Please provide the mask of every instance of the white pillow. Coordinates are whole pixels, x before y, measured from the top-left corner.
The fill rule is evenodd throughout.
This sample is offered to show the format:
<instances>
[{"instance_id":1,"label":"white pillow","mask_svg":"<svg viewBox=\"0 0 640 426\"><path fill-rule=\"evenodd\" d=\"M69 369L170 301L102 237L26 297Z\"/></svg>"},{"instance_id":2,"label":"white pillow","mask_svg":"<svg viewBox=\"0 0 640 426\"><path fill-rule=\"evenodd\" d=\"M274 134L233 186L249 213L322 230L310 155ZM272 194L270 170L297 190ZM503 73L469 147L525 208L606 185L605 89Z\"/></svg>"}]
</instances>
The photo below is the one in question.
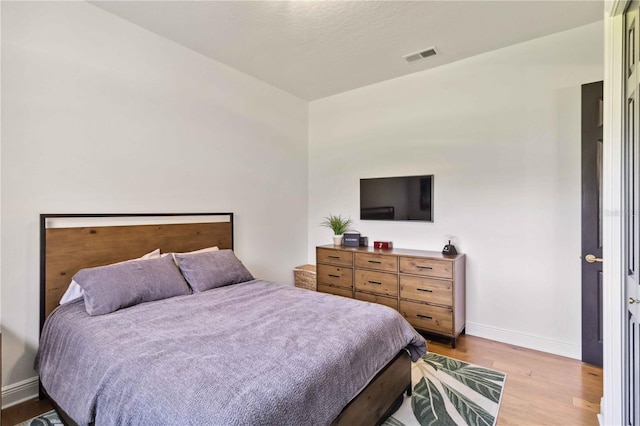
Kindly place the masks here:
<instances>
[{"instance_id":1,"label":"white pillow","mask_svg":"<svg viewBox=\"0 0 640 426\"><path fill-rule=\"evenodd\" d=\"M75 300L84 296L84 292L82 288L73 280L72 280L68 288L60 300L59 304L63 304Z\"/></svg>"},{"instance_id":2,"label":"white pillow","mask_svg":"<svg viewBox=\"0 0 640 426\"><path fill-rule=\"evenodd\" d=\"M80 298L84 297L84 291L73 279L68 288L63 295L59 303L62 304L70 302ZM133 260L155 259L160 257L160 249L156 249L149 253L148 253L137 259L130 259ZM131 260L121 262L117 262L116 264L123 263Z\"/></svg>"},{"instance_id":3,"label":"white pillow","mask_svg":"<svg viewBox=\"0 0 640 426\"><path fill-rule=\"evenodd\" d=\"M197 250L189 252L177 253L171 252L173 253L166 253L162 254L162 257L167 256L172 256L175 264L178 265L177 258L176 260L176 255L189 255L208 252L214 251L218 251L220 249L216 246L212 246L214 247L210 247Z\"/></svg>"}]
</instances>

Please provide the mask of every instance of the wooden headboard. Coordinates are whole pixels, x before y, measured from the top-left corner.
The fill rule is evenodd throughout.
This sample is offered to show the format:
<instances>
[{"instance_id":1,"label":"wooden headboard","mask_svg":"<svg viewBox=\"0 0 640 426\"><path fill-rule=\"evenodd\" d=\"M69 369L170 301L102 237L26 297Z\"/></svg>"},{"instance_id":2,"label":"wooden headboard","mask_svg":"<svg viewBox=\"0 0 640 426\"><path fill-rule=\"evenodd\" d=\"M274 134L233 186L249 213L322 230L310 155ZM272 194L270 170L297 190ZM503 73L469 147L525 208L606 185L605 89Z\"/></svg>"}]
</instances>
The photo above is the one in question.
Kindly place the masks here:
<instances>
[{"instance_id":1,"label":"wooden headboard","mask_svg":"<svg viewBox=\"0 0 640 426\"><path fill-rule=\"evenodd\" d=\"M73 276L82 268L99 266L140 257L145 254L158 248L163 252L186 252L217 245L221 249L233 249L233 213L193 213L185 214L40 214L40 326L41 330L47 316L57 307Z\"/></svg>"}]
</instances>

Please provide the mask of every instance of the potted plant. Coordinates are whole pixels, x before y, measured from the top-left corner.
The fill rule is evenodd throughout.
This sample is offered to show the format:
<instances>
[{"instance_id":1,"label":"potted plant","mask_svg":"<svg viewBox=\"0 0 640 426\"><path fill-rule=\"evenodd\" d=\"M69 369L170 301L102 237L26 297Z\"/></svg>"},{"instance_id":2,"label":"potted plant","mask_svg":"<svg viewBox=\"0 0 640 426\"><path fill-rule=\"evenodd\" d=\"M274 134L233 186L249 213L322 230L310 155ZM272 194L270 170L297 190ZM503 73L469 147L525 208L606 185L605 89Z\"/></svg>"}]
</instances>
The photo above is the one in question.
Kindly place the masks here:
<instances>
[{"instance_id":1,"label":"potted plant","mask_svg":"<svg viewBox=\"0 0 640 426\"><path fill-rule=\"evenodd\" d=\"M332 229L334 233L333 239L334 241L334 245L341 245L342 243L343 234L349 230L352 223L351 217L344 218L340 215L335 216L331 214L327 217L325 217L321 225L328 228Z\"/></svg>"}]
</instances>

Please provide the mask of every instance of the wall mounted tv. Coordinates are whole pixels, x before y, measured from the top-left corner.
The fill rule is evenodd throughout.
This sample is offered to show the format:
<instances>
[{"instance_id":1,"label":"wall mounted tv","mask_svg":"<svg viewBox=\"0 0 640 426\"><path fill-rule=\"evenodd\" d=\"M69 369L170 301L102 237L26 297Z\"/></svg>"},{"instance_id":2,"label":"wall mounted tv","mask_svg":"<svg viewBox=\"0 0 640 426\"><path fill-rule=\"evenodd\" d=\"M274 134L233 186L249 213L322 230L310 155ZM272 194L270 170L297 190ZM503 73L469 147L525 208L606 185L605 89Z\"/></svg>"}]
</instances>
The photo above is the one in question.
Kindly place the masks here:
<instances>
[{"instance_id":1,"label":"wall mounted tv","mask_svg":"<svg viewBox=\"0 0 640 426\"><path fill-rule=\"evenodd\" d=\"M413 221L433 222L433 175L392 177L360 179L360 220Z\"/></svg>"}]
</instances>

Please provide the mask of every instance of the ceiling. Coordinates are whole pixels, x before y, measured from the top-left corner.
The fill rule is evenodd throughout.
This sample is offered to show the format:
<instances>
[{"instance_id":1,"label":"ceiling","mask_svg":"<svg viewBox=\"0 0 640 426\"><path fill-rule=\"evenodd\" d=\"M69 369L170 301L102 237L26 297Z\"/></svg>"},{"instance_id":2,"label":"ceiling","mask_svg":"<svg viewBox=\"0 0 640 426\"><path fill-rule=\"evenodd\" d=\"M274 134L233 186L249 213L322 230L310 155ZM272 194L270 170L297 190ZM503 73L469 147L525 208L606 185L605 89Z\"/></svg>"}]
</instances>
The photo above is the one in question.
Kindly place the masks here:
<instances>
[{"instance_id":1,"label":"ceiling","mask_svg":"<svg viewBox=\"0 0 640 426\"><path fill-rule=\"evenodd\" d=\"M206 1L169 1L90 1L96 6L213 59L306 100L313 100L420 71L539 37L603 20L604 7L602 1L505 1ZM438 55L408 64L402 57L433 46L437 47Z\"/></svg>"}]
</instances>

